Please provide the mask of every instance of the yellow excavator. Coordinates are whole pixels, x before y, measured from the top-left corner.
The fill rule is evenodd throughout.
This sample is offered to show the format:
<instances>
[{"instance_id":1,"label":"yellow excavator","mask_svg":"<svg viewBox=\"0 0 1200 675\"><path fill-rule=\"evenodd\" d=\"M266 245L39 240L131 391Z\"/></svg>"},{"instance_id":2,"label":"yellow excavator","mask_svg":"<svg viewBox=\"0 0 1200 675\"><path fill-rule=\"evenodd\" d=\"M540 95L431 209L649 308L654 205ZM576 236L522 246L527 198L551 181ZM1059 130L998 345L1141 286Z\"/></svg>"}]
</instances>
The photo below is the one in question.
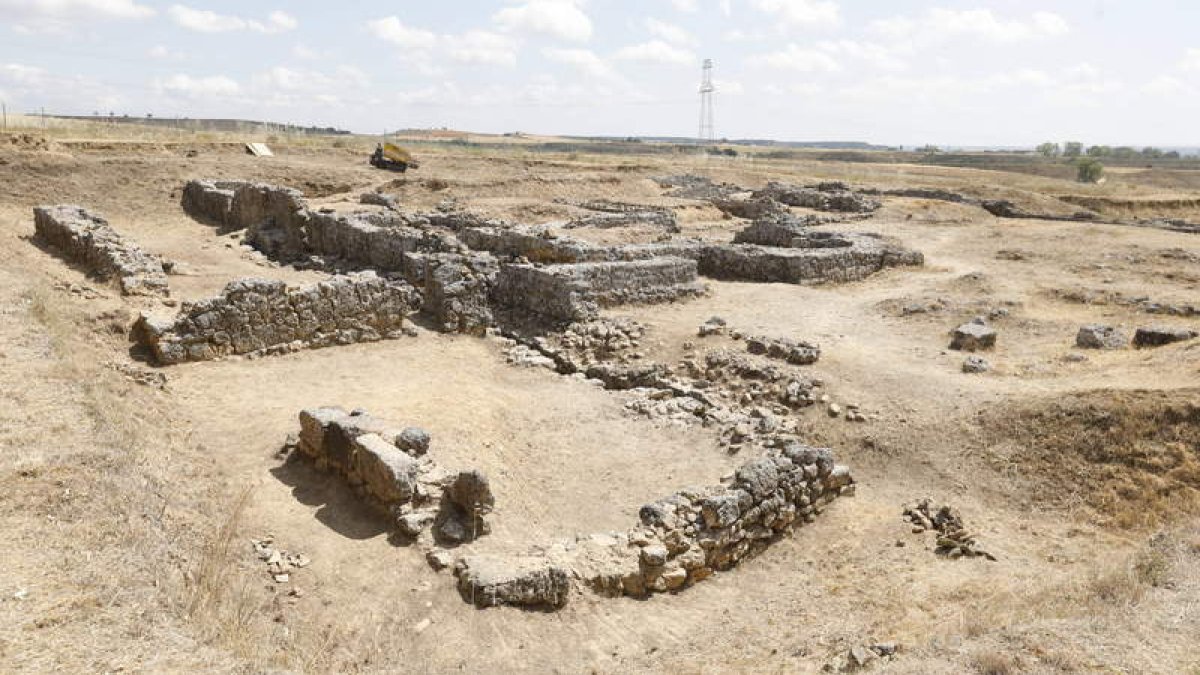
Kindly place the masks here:
<instances>
[{"instance_id":1,"label":"yellow excavator","mask_svg":"<svg viewBox=\"0 0 1200 675\"><path fill-rule=\"evenodd\" d=\"M390 142L386 142L377 146L369 161L371 165L381 169L404 172L410 168L415 169L420 166L408 151Z\"/></svg>"}]
</instances>

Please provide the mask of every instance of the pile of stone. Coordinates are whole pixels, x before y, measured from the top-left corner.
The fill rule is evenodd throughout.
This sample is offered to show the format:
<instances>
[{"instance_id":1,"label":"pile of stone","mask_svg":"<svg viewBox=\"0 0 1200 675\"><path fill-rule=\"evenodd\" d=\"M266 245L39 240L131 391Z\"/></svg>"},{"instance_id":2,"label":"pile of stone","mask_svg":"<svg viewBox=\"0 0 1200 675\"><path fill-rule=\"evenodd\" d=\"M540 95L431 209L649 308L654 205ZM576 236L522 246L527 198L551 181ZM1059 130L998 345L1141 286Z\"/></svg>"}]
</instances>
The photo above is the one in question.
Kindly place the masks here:
<instances>
[{"instance_id":1,"label":"pile of stone","mask_svg":"<svg viewBox=\"0 0 1200 675\"><path fill-rule=\"evenodd\" d=\"M169 296L168 283L162 259L146 252L114 230L105 219L78 206L60 205L34 208L36 238L58 251L67 259L80 265L89 273L101 279L116 279L123 295Z\"/></svg>"},{"instance_id":2,"label":"pile of stone","mask_svg":"<svg viewBox=\"0 0 1200 675\"><path fill-rule=\"evenodd\" d=\"M404 536L418 538L428 531L438 543L453 545L469 542L489 532L490 528L484 518L495 506L488 479L478 470L451 472L438 466L428 456L431 440L428 433L416 427L402 428L360 411L347 412L340 408L326 407L305 410L300 413L301 430L296 451L312 460L318 469L338 472L364 501L395 522L398 531Z\"/></svg>"},{"instance_id":3,"label":"pile of stone","mask_svg":"<svg viewBox=\"0 0 1200 675\"><path fill-rule=\"evenodd\" d=\"M996 331L988 325L986 320L982 317L976 317L971 321L959 326L951 332L951 341L948 347L953 350L972 352L991 349L995 346L997 335Z\"/></svg>"},{"instance_id":4,"label":"pile of stone","mask_svg":"<svg viewBox=\"0 0 1200 675\"><path fill-rule=\"evenodd\" d=\"M754 220L773 220L788 215L788 208L776 200L766 197L753 197L731 196L729 197L711 199L712 204L723 213L732 217Z\"/></svg>"},{"instance_id":5,"label":"pile of stone","mask_svg":"<svg viewBox=\"0 0 1200 675\"><path fill-rule=\"evenodd\" d=\"M378 192L367 192L360 195L360 204L380 206L393 211L400 211L400 203L398 197L390 194Z\"/></svg>"},{"instance_id":6,"label":"pile of stone","mask_svg":"<svg viewBox=\"0 0 1200 675\"><path fill-rule=\"evenodd\" d=\"M706 322L699 327L697 333L699 337L706 337L714 335L719 335L725 333L727 326L727 322L721 317L714 316L709 318Z\"/></svg>"},{"instance_id":7,"label":"pile of stone","mask_svg":"<svg viewBox=\"0 0 1200 675\"><path fill-rule=\"evenodd\" d=\"M904 507L903 515L912 525L913 532L917 534L932 531L937 532L936 553L953 559L963 557L983 557L992 561L997 560L993 555L979 548L974 535L966 529L960 514L950 505L939 505L930 498L926 497Z\"/></svg>"},{"instance_id":8,"label":"pile of stone","mask_svg":"<svg viewBox=\"0 0 1200 675\"><path fill-rule=\"evenodd\" d=\"M1185 328L1166 326L1151 326L1147 327L1141 327L1136 330L1133 340L1134 347L1142 348L1161 346L1193 339L1200 335L1197 331Z\"/></svg>"},{"instance_id":9,"label":"pile of stone","mask_svg":"<svg viewBox=\"0 0 1200 675\"><path fill-rule=\"evenodd\" d=\"M764 355L770 358L781 359L795 365L809 365L817 362L820 356L820 348L808 342L793 340L785 338L769 338L761 337L746 337L746 343L747 351L751 354Z\"/></svg>"},{"instance_id":10,"label":"pile of stone","mask_svg":"<svg viewBox=\"0 0 1200 675\"><path fill-rule=\"evenodd\" d=\"M287 583L295 570L307 567L311 564L311 560L303 554L290 552L276 547L273 534L259 538L251 539L250 542L255 556L266 565L268 573L276 583Z\"/></svg>"},{"instance_id":11,"label":"pile of stone","mask_svg":"<svg viewBox=\"0 0 1200 675\"><path fill-rule=\"evenodd\" d=\"M370 272L337 277L305 287L292 288L280 280L242 279L229 283L218 297L195 302L183 302L176 318L164 321L143 314L135 326L134 337L159 365L209 360L235 355L257 356L400 337L405 334L407 315L420 306L419 295L405 282L387 281Z\"/></svg>"},{"instance_id":12,"label":"pile of stone","mask_svg":"<svg viewBox=\"0 0 1200 675\"><path fill-rule=\"evenodd\" d=\"M1076 346L1085 349L1101 349L1112 350L1125 348L1129 341L1127 335L1119 329L1111 326L1096 324L1090 324L1080 327L1076 337Z\"/></svg>"},{"instance_id":13,"label":"pile of stone","mask_svg":"<svg viewBox=\"0 0 1200 675\"><path fill-rule=\"evenodd\" d=\"M879 201L849 189L844 183L836 182L823 183L810 187L803 187L779 182L771 181L762 189L754 192L755 198L767 198L791 206L807 208L824 211L859 213L869 213L877 210L882 206Z\"/></svg>"}]
</instances>

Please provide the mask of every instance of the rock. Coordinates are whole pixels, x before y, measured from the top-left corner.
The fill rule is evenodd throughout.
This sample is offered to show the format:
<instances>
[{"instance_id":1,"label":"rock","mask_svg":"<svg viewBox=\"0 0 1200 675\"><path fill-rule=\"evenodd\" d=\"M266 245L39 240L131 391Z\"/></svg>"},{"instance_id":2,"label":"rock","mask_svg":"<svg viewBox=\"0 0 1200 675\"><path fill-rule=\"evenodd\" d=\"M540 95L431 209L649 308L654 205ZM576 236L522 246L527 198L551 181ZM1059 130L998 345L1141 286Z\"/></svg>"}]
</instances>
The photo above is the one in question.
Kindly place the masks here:
<instances>
[{"instance_id":1,"label":"rock","mask_svg":"<svg viewBox=\"0 0 1200 675\"><path fill-rule=\"evenodd\" d=\"M453 555L450 551L443 549L433 549L426 554L426 559L429 564L435 571L439 571L448 567L453 564Z\"/></svg>"},{"instance_id":2,"label":"rock","mask_svg":"<svg viewBox=\"0 0 1200 675\"><path fill-rule=\"evenodd\" d=\"M647 567L654 568L664 566L667 562L669 553L665 546L658 544L642 547L639 556L642 563Z\"/></svg>"},{"instance_id":3,"label":"rock","mask_svg":"<svg viewBox=\"0 0 1200 675\"><path fill-rule=\"evenodd\" d=\"M1120 349L1126 346L1129 338L1123 332L1116 328L1110 326L1095 324L1081 326L1076 337L1076 346L1085 349Z\"/></svg>"},{"instance_id":4,"label":"rock","mask_svg":"<svg viewBox=\"0 0 1200 675\"><path fill-rule=\"evenodd\" d=\"M428 510L423 510L403 515L397 518L397 526L400 532L409 537L417 537L434 522L436 514Z\"/></svg>"},{"instance_id":5,"label":"rock","mask_svg":"<svg viewBox=\"0 0 1200 675\"><path fill-rule=\"evenodd\" d=\"M878 655L868 647L864 646L853 646L849 652L849 664L854 668L864 668L877 659Z\"/></svg>"},{"instance_id":6,"label":"rock","mask_svg":"<svg viewBox=\"0 0 1200 675\"><path fill-rule=\"evenodd\" d=\"M952 333L952 338L949 348L954 350L965 351L975 351L988 350L994 347L997 335L995 330L988 326L984 320L977 319L959 326Z\"/></svg>"},{"instance_id":7,"label":"rock","mask_svg":"<svg viewBox=\"0 0 1200 675\"><path fill-rule=\"evenodd\" d=\"M365 434L353 439L352 444L354 448L353 458L354 470L362 479L368 492L383 504L404 503L411 499L415 488L418 466L416 461L376 434Z\"/></svg>"},{"instance_id":8,"label":"rock","mask_svg":"<svg viewBox=\"0 0 1200 675\"><path fill-rule=\"evenodd\" d=\"M419 456L425 455L428 451L431 442L430 435L425 430L415 427L410 427L405 429L396 437L395 442L398 447L412 455Z\"/></svg>"},{"instance_id":9,"label":"rock","mask_svg":"<svg viewBox=\"0 0 1200 675\"><path fill-rule=\"evenodd\" d=\"M978 356L969 356L964 361L962 365L962 372L972 374L983 373L989 371L991 367L988 361Z\"/></svg>"},{"instance_id":10,"label":"rock","mask_svg":"<svg viewBox=\"0 0 1200 675\"><path fill-rule=\"evenodd\" d=\"M1200 334L1193 330L1175 327L1157 325L1148 327L1141 327L1136 330L1132 343L1139 348L1161 346L1177 342L1190 340L1195 338Z\"/></svg>"},{"instance_id":11,"label":"rock","mask_svg":"<svg viewBox=\"0 0 1200 675\"><path fill-rule=\"evenodd\" d=\"M828 406L827 411L830 417L837 417L842 414L842 409L840 405L836 403L830 403Z\"/></svg>"},{"instance_id":12,"label":"rock","mask_svg":"<svg viewBox=\"0 0 1200 675\"><path fill-rule=\"evenodd\" d=\"M446 492L447 498L465 513L480 516L491 512L495 504L494 496L491 490L489 481L483 473L477 470L461 471Z\"/></svg>"},{"instance_id":13,"label":"rock","mask_svg":"<svg viewBox=\"0 0 1200 675\"><path fill-rule=\"evenodd\" d=\"M456 567L459 591L465 599L481 608L505 605L532 607L562 608L568 602L570 583L568 572L543 558L530 557L518 558L502 558L473 556L459 561Z\"/></svg>"}]
</instances>

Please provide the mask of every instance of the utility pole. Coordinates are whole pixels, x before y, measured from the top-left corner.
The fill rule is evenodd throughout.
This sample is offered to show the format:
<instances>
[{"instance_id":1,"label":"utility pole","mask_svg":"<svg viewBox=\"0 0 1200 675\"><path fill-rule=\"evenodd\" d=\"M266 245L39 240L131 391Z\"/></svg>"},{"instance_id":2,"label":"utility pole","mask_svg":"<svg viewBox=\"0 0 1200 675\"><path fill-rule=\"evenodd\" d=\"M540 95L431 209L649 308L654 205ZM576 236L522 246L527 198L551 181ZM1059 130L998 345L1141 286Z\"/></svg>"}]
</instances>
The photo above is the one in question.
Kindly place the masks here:
<instances>
[{"instance_id":1,"label":"utility pole","mask_svg":"<svg viewBox=\"0 0 1200 675\"><path fill-rule=\"evenodd\" d=\"M44 106L40 108L41 116L42 126L43 127L41 128L46 129L46 118L45 113Z\"/></svg>"},{"instance_id":2,"label":"utility pole","mask_svg":"<svg viewBox=\"0 0 1200 675\"><path fill-rule=\"evenodd\" d=\"M3 122L3 130L7 132L7 116L6 103L0 101L0 112L2 112Z\"/></svg>"},{"instance_id":3,"label":"utility pole","mask_svg":"<svg viewBox=\"0 0 1200 675\"><path fill-rule=\"evenodd\" d=\"M701 102L700 111L700 118L698 138L698 143L702 145L714 143L715 138L713 112L713 93L715 89L712 81L713 59L704 59L702 70L702 82L699 90Z\"/></svg>"}]
</instances>

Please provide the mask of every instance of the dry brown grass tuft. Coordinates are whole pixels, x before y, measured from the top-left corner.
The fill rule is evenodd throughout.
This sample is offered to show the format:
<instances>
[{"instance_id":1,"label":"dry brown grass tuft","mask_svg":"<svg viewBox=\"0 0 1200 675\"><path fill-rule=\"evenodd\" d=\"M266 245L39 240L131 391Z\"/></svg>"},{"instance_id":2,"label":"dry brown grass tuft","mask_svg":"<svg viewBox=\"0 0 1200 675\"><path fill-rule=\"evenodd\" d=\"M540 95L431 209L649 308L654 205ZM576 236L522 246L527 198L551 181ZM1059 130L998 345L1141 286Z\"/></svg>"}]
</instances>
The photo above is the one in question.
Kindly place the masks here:
<instances>
[{"instance_id":1,"label":"dry brown grass tuft","mask_svg":"<svg viewBox=\"0 0 1200 675\"><path fill-rule=\"evenodd\" d=\"M1006 461L1034 484L1029 493L1034 500L1065 505L1079 499L1114 525L1127 529L1154 527L1200 510L1200 390L1171 391L1097 391L1012 406L989 416L986 422L996 458Z\"/></svg>"},{"instance_id":2,"label":"dry brown grass tuft","mask_svg":"<svg viewBox=\"0 0 1200 675\"><path fill-rule=\"evenodd\" d=\"M1021 672L1020 663L1014 658L995 650L987 650L977 652L971 656L971 665L975 671L984 675L1008 675Z\"/></svg>"}]
</instances>

